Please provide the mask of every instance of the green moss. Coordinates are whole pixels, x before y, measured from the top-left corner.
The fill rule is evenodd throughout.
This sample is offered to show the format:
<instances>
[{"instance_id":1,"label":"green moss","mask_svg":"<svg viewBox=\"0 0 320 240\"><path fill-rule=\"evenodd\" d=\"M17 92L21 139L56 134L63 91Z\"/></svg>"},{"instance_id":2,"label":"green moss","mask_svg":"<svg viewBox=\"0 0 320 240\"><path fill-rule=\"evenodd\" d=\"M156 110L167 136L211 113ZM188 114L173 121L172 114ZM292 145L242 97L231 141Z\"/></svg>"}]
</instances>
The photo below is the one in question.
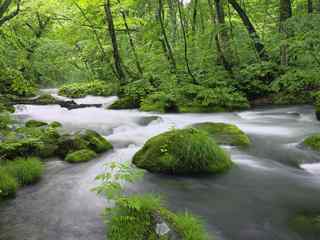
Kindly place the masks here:
<instances>
[{"instance_id":1,"label":"green moss","mask_svg":"<svg viewBox=\"0 0 320 240\"><path fill-rule=\"evenodd\" d=\"M42 95L41 95L34 101L38 104L46 105L55 104L57 101L52 95L48 94L44 94Z\"/></svg>"},{"instance_id":2,"label":"green moss","mask_svg":"<svg viewBox=\"0 0 320 240\"><path fill-rule=\"evenodd\" d=\"M236 146L246 146L250 145L250 140L248 136L236 126L231 124L219 123L212 123L209 122L205 123L201 123L193 125L192 127L196 128L196 129L204 131L208 133L210 137L214 138L215 141L219 144L229 145Z\"/></svg>"},{"instance_id":3,"label":"green moss","mask_svg":"<svg viewBox=\"0 0 320 240\"><path fill-rule=\"evenodd\" d=\"M7 172L4 168L0 167L0 199L3 199L13 197L15 196L18 186L18 184L15 178L9 175Z\"/></svg>"},{"instance_id":4,"label":"green moss","mask_svg":"<svg viewBox=\"0 0 320 240\"><path fill-rule=\"evenodd\" d=\"M161 134L150 139L138 153L133 157L133 162L136 166L153 172L157 172L175 174L184 174L193 173L197 174L204 173L219 173L227 170L232 167L232 162L228 154L223 151L206 133L195 129L184 129L182 130L175 130Z\"/></svg>"},{"instance_id":5,"label":"green moss","mask_svg":"<svg viewBox=\"0 0 320 240\"><path fill-rule=\"evenodd\" d=\"M30 158L19 158L12 161L8 161L3 167L7 173L14 177L21 186L31 184L37 182L41 177L43 173L44 168L42 163L39 158L32 157Z\"/></svg>"},{"instance_id":6,"label":"green moss","mask_svg":"<svg viewBox=\"0 0 320 240\"><path fill-rule=\"evenodd\" d=\"M86 141L87 141L88 148L96 152L97 153L102 153L106 151L111 150L113 147L105 138L96 132L91 130L86 130L82 136L82 138Z\"/></svg>"},{"instance_id":7,"label":"green moss","mask_svg":"<svg viewBox=\"0 0 320 240\"><path fill-rule=\"evenodd\" d=\"M157 92L150 95L142 101L140 109L142 111L151 111L164 113L167 112L179 112L179 108L178 107L177 102L173 94L171 94L163 92Z\"/></svg>"},{"instance_id":8,"label":"green moss","mask_svg":"<svg viewBox=\"0 0 320 240\"><path fill-rule=\"evenodd\" d=\"M68 154L65 159L66 161L72 163L76 163L87 162L91 160L97 156L95 152L91 150L87 149L82 149L84 150L81 150L74 152Z\"/></svg>"},{"instance_id":9,"label":"green moss","mask_svg":"<svg viewBox=\"0 0 320 240\"><path fill-rule=\"evenodd\" d=\"M56 122L56 121L51 123L50 122L49 127L56 128L62 127L62 124L58 122Z\"/></svg>"},{"instance_id":10,"label":"green moss","mask_svg":"<svg viewBox=\"0 0 320 240\"><path fill-rule=\"evenodd\" d=\"M116 93L117 89L117 88L116 84L96 80L94 81L84 82L67 84L62 86L59 90L59 95L73 98L77 98L84 97L88 95L101 96L110 96Z\"/></svg>"},{"instance_id":11,"label":"green moss","mask_svg":"<svg viewBox=\"0 0 320 240\"><path fill-rule=\"evenodd\" d=\"M310 235L315 236L319 236L320 234L320 214L300 214L298 215L290 221L290 227L295 231L299 233L303 236L308 236Z\"/></svg>"},{"instance_id":12,"label":"green moss","mask_svg":"<svg viewBox=\"0 0 320 240\"><path fill-rule=\"evenodd\" d=\"M141 195L139 196L131 196L126 198L122 198L116 202L116 207L109 212L108 218L108 234L107 238L111 240L122 240L126 239L135 240L139 240L143 239L150 240L167 240L171 239L192 240L207 240L208 237L200 221L190 214L185 214L177 215L165 208L159 198L151 195ZM170 231L160 237L156 232L156 225L163 221L168 225Z\"/></svg>"},{"instance_id":13,"label":"green moss","mask_svg":"<svg viewBox=\"0 0 320 240\"><path fill-rule=\"evenodd\" d=\"M316 134L307 138L303 141L303 144L308 147L315 151L320 151L320 134Z\"/></svg>"},{"instance_id":14,"label":"green moss","mask_svg":"<svg viewBox=\"0 0 320 240\"><path fill-rule=\"evenodd\" d=\"M101 153L112 149L113 147L112 146L106 139L96 132L91 130L84 130L86 131L77 132L76 134L72 135L68 134L64 135L59 138L58 143L59 149L56 151L58 151L58 155L64 158L67 154L76 151L84 149L89 149L94 151L97 153Z\"/></svg>"},{"instance_id":15,"label":"green moss","mask_svg":"<svg viewBox=\"0 0 320 240\"><path fill-rule=\"evenodd\" d=\"M28 120L30 121L26 122L25 126L31 128L33 128L45 126L49 125L45 122L34 120Z\"/></svg>"},{"instance_id":16,"label":"green moss","mask_svg":"<svg viewBox=\"0 0 320 240\"><path fill-rule=\"evenodd\" d=\"M109 105L109 109L119 110L124 109L135 109L139 108L139 103L136 101L131 97L126 96L126 97L121 98L116 101L110 106Z\"/></svg>"},{"instance_id":17,"label":"green moss","mask_svg":"<svg viewBox=\"0 0 320 240\"><path fill-rule=\"evenodd\" d=\"M64 134L66 135L62 135L58 140L58 146L57 153L60 157L65 158L65 156L69 153L77 151L83 149L87 149L88 146L86 141L78 134L70 135L72 134Z\"/></svg>"}]
</instances>

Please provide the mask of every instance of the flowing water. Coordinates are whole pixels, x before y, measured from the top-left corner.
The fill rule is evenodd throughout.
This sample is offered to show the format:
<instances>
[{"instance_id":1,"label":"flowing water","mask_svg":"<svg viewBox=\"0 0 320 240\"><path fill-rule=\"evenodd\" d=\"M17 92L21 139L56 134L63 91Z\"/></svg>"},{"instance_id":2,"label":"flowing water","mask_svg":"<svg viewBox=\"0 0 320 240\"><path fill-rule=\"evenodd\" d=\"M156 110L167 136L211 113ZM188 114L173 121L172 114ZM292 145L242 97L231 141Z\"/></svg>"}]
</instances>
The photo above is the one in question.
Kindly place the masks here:
<instances>
[{"instance_id":1,"label":"flowing water","mask_svg":"<svg viewBox=\"0 0 320 240\"><path fill-rule=\"evenodd\" d=\"M199 114L156 114L139 112L135 110L125 110L117 111L100 108L87 108L68 111L58 106L17 106L16 115L22 119L30 118L47 121L58 121L64 124L65 128L71 131L87 128L94 129L108 138L116 148L113 152L101 155L97 160L74 166L54 158L46 163L46 172L42 181L38 184L24 188L18 192L17 198L0 204L0 240L105 240L105 226L101 215L107 201L90 190L98 184L93 178L103 171L103 164L112 161L129 161L136 151L151 137L173 128L181 128L198 122L222 122L236 124L252 138L252 146L244 151L225 146L226 151L229 151L236 165L230 172L219 176L197 178L191 177L172 177L161 175L147 174L142 182L132 187L132 191L161 193L172 210L183 211L187 210L202 217L209 232L217 235L216 239L237 240L320 240L301 236L289 230L288 220L300 210L320 210L320 157L316 154L299 147L299 143L307 136L320 130L320 125L315 119L312 107L308 106L257 109L252 111L237 113ZM101 103L106 106L112 103L116 97L106 98L87 97L83 99L78 99L77 103Z\"/></svg>"}]
</instances>

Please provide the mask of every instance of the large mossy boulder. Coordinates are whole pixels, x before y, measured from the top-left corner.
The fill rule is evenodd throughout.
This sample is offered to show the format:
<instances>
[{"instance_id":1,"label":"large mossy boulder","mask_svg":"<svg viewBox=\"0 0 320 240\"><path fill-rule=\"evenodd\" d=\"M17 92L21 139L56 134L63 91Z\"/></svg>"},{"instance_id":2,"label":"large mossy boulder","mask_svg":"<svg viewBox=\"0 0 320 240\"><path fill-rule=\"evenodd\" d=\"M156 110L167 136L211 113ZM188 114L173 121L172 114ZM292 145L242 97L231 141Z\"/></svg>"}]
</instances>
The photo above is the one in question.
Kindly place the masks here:
<instances>
[{"instance_id":1,"label":"large mossy boulder","mask_svg":"<svg viewBox=\"0 0 320 240\"><path fill-rule=\"evenodd\" d=\"M245 147L250 145L250 140L248 136L241 130L236 126L231 124L219 123L205 122L207 123L201 123L191 126L199 130L207 132L211 138L212 137L218 144L226 145L237 146Z\"/></svg>"},{"instance_id":2,"label":"large mossy boulder","mask_svg":"<svg viewBox=\"0 0 320 240\"><path fill-rule=\"evenodd\" d=\"M320 133L318 134L316 134L306 138L303 142L303 145L315 151L320 151Z\"/></svg>"},{"instance_id":3,"label":"large mossy boulder","mask_svg":"<svg viewBox=\"0 0 320 240\"><path fill-rule=\"evenodd\" d=\"M91 160L97 156L96 152L93 151L88 149L84 149L82 150L76 151L68 154L65 158L66 161L72 163L76 163L87 162Z\"/></svg>"},{"instance_id":4,"label":"large mossy boulder","mask_svg":"<svg viewBox=\"0 0 320 240\"><path fill-rule=\"evenodd\" d=\"M213 173L221 173L231 168L232 162L228 154L221 148L204 132L192 128L190 129L174 130L159 135L150 139L141 150L137 152L133 159L133 163L138 167L154 172L173 174L190 174Z\"/></svg>"},{"instance_id":5,"label":"large mossy boulder","mask_svg":"<svg viewBox=\"0 0 320 240\"><path fill-rule=\"evenodd\" d=\"M18 186L18 184L15 178L9 174L8 173L4 168L0 166L0 200L8 198L13 197L15 196Z\"/></svg>"}]
</instances>

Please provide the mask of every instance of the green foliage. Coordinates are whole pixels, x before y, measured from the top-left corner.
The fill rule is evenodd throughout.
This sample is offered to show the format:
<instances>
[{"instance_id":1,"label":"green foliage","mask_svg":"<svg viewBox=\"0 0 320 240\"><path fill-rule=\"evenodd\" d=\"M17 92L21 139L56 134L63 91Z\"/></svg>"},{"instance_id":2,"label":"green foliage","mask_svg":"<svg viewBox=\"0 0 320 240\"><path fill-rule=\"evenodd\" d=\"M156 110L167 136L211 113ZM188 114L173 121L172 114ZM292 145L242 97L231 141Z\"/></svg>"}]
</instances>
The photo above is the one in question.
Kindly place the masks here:
<instances>
[{"instance_id":1,"label":"green foliage","mask_svg":"<svg viewBox=\"0 0 320 240\"><path fill-rule=\"evenodd\" d=\"M222 150L206 133L193 129L184 129L182 130L175 130L164 133L150 139L138 153L137 152L133 159L133 163L140 168L146 169L152 172L157 172L173 174L186 174L217 173L223 172L231 168L232 164L229 155Z\"/></svg>"},{"instance_id":2,"label":"green foliage","mask_svg":"<svg viewBox=\"0 0 320 240\"><path fill-rule=\"evenodd\" d=\"M126 97L123 97L114 102L110 107L109 105L109 109L119 110L124 109L134 109L139 108L140 103L136 102L133 97L128 96L124 96Z\"/></svg>"},{"instance_id":3,"label":"green foliage","mask_svg":"<svg viewBox=\"0 0 320 240\"><path fill-rule=\"evenodd\" d=\"M16 179L20 186L31 184L37 182L41 177L43 173L43 167L44 169L42 162L37 158L32 157L30 158L19 158L12 161L7 161L4 165L3 167L5 171Z\"/></svg>"},{"instance_id":4,"label":"green foliage","mask_svg":"<svg viewBox=\"0 0 320 240\"><path fill-rule=\"evenodd\" d=\"M270 83L281 74L281 70L279 68L275 63L271 62L262 62L248 65L240 69L238 79L236 86L237 89L245 93L249 99L253 99L264 96L270 95L274 91L270 87Z\"/></svg>"},{"instance_id":5,"label":"green foliage","mask_svg":"<svg viewBox=\"0 0 320 240\"><path fill-rule=\"evenodd\" d=\"M49 94L43 94L41 95L35 100L37 104L46 105L54 104L58 101L51 95Z\"/></svg>"},{"instance_id":6,"label":"green foliage","mask_svg":"<svg viewBox=\"0 0 320 240\"><path fill-rule=\"evenodd\" d=\"M74 98L78 98L88 96L86 95L103 96L109 96L115 94L117 90L115 84L102 81L95 80L95 81L76 83L67 84L62 86L59 90L59 94L63 96Z\"/></svg>"},{"instance_id":7,"label":"green foliage","mask_svg":"<svg viewBox=\"0 0 320 240\"><path fill-rule=\"evenodd\" d=\"M34 96L36 92L36 88L34 84L31 82L25 79L22 74L18 71L10 68L0 68L0 84L1 82L0 93L3 94L10 94L19 96L23 97L27 97Z\"/></svg>"},{"instance_id":8,"label":"green foliage","mask_svg":"<svg viewBox=\"0 0 320 240\"><path fill-rule=\"evenodd\" d=\"M0 113L0 130L4 130L9 128L9 125L13 123L13 121L9 113L5 112L6 113Z\"/></svg>"},{"instance_id":9,"label":"green foliage","mask_svg":"<svg viewBox=\"0 0 320 240\"><path fill-rule=\"evenodd\" d=\"M49 125L45 122L34 120L28 120L30 121L26 122L25 126L31 128L35 128Z\"/></svg>"},{"instance_id":10,"label":"green foliage","mask_svg":"<svg viewBox=\"0 0 320 240\"><path fill-rule=\"evenodd\" d=\"M165 113L166 112L179 112L176 99L174 95L169 93L163 92L156 92L143 99L141 105L140 110L145 111L153 111Z\"/></svg>"},{"instance_id":11,"label":"green foliage","mask_svg":"<svg viewBox=\"0 0 320 240\"><path fill-rule=\"evenodd\" d=\"M76 151L68 154L65 158L66 161L72 163L76 163L87 162L91 160L97 156L97 154L93 151L88 149L84 149L82 150Z\"/></svg>"},{"instance_id":12,"label":"green foliage","mask_svg":"<svg viewBox=\"0 0 320 240\"><path fill-rule=\"evenodd\" d=\"M245 147L250 145L250 140L248 136L235 125L222 123L214 123L209 122L205 123L201 123L191 126L199 130L207 132L211 138L212 137L218 144L228 145L239 146Z\"/></svg>"},{"instance_id":13,"label":"green foliage","mask_svg":"<svg viewBox=\"0 0 320 240\"><path fill-rule=\"evenodd\" d=\"M320 151L320 134L315 134L315 135L308 137L303 141L303 144L308 147L315 151Z\"/></svg>"},{"instance_id":14,"label":"green foliage","mask_svg":"<svg viewBox=\"0 0 320 240\"><path fill-rule=\"evenodd\" d=\"M313 237L319 236L320 232L320 215L318 214L307 214L303 213L305 214L300 214L298 215L290 221L290 227L295 231L299 233L303 236L315 236Z\"/></svg>"},{"instance_id":15,"label":"green foliage","mask_svg":"<svg viewBox=\"0 0 320 240\"><path fill-rule=\"evenodd\" d=\"M14 197L16 193L18 186L16 179L8 174L5 169L0 166L0 200L12 197Z\"/></svg>"}]
</instances>

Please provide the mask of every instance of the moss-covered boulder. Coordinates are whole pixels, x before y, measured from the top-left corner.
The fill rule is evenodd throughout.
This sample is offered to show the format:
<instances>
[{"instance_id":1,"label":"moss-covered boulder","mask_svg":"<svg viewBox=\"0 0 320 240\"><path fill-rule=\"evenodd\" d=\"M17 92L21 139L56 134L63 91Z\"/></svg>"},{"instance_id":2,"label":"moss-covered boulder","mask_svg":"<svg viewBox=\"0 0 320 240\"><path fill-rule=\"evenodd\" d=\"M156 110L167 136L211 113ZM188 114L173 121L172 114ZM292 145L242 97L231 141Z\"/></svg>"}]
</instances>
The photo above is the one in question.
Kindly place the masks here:
<instances>
[{"instance_id":1,"label":"moss-covered boulder","mask_svg":"<svg viewBox=\"0 0 320 240\"><path fill-rule=\"evenodd\" d=\"M201 222L195 217L190 214L176 214L163 207L162 203L160 199L151 195L141 195L139 196L131 196L127 198L122 198L116 201L116 206L112 211L108 226L108 239L113 240L122 240L126 239L135 240L139 240L143 239L154 240L158 239L165 240L205 240L209 239L207 234Z\"/></svg>"},{"instance_id":2,"label":"moss-covered boulder","mask_svg":"<svg viewBox=\"0 0 320 240\"><path fill-rule=\"evenodd\" d=\"M207 132L218 144L236 146L240 146L244 147L250 145L250 140L248 136L241 130L236 126L231 124L219 123L205 122L207 123L201 123L191 126L199 130Z\"/></svg>"},{"instance_id":3,"label":"moss-covered boulder","mask_svg":"<svg viewBox=\"0 0 320 240\"><path fill-rule=\"evenodd\" d=\"M57 101L58 100L51 95L49 94L43 94L41 95L34 100L36 104L45 105L55 104Z\"/></svg>"},{"instance_id":4,"label":"moss-covered boulder","mask_svg":"<svg viewBox=\"0 0 320 240\"><path fill-rule=\"evenodd\" d=\"M113 148L111 144L102 136L96 132L91 130L84 130L86 131L81 131L76 133L72 135L70 134L66 134L60 137L58 141L58 144L59 148L57 152L60 156L64 158L68 153L71 153L80 150L84 149L88 149L92 150L97 153L102 153L106 151L110 150Z\"/></svg>"},{"instance_id":5,"label":"moss-covered boulder","mask_svg":"<svg viewBox=\"0 0 320 240\"><path fill-rule=\"evenodd\" d=\"M294 217L290 222L290 226L294 231L298 233L302 236L304 236L308 238L313 237L315 237L311 239L317 239L320 235L320 213L318 214L307 214L303 213L305 214L300 214Z\"/></svg>"},{"instance_id":6,"label":"moss-covered boulder","mask_svg":"<svg viewBox=\"0 0 320 240\"><path fill-rule=\"evenodd\" d=\"M30 128L34 128L39 127L46 126L49 124L47 123L42 121L32 120L28 120L30 121L26 122L25 126Z\"/></svg>"},{"instance_id":7,"label":"moss-covered boulder","mask_svg":"<svg viewBox=\"0 0 320 240\"><path fill-rule=\"evenodd\" d=\"M56 121L55 121L51 123L50 122L49 127L56 128L62 127L62 124Z\"/></svg>"},{"instance_id":8,"label":"moss-covered boulder","mask_svg":"<svg viewBox=\"0 0 320 240\"><path fill-rule=\"evenodd\" d=\"M94 151L87 149L81 149L83 150L76 151L68 154L65 159L67 162L74 163L88 162L89 161L96 157L97 155Z\"/></svg>"},{"instance_id":9,"label":"moss-covered boulder","mask_svg":"<svg viewBox=\"0 0 320 240\"><path fill-rule=\"evenodd\" d=\"M2 167L0 167L0 200L12 197L14 197L16 193L18 186L18 184L15 178L8 174L4 168Z\"/></svg>"},{"instance_id":10,"label":"moss-covered boulder","mask_svg":"<svg viewBox=\"0 0 320 240\"><path fill-rule=\"evenodd\" d=\"M303 144L304 146L309 148L315 151L320 151L320 134L316 134L306 138L303 142Z\"/></svg>"},{"instance_id":11,"label":"moss-covered boulder","mask_svg":"<svg viewBox=\"0 0 320 240\"><path fill-rule=\"evenodd\" d=\"M126 96L119 99L112 104L107 108L116 110L127 109L135 109L139 108L140 105L138 101L137 102L134 98L127 96Z\"/></svg>"},{"instance_id":12,"label":"moss-covered boulder","mask_svg":"<svg viewBox=\"0 0 320 240\"><path fill-rule=\"evenodd\" d=\"M5 163L3 167L8 174L14 177L19 184L21 186L31 184L37 182L41 177L43 173L44 168L43 164L39 158L34 157L30 157L28 158L19 158L12 161L7 161L7 163Z\"/></svg>"},{"instance_id":13,"label":"moss-covered boulder","mask_svg":"<svg viewBox=\"0 0 320 240\"><path fill-rule=\"evenodd\" d=\"M225 171L232 167L232 162L228 154L221 148L204 132L191 128L192 129L175 130L164 133L150 139L141 150L137 152L133 159L133 163L138 167L154 172L174 174L185 174L220 173Z\"/></svg>"},{"instance_id":14,"label":"moss-covered boulder","mask_svg":"<svg viewBox=\"0 0 320 240\"><path fill-rule=\"evenodd\" d=\"M105 138L96 132L91 130L84 130L86 131L82 134L80 134L81 136L87 143L88 148L96 152L97 153L102 153L106 151L111 150L113 147Z\"/></svg>"}]
</instances>

